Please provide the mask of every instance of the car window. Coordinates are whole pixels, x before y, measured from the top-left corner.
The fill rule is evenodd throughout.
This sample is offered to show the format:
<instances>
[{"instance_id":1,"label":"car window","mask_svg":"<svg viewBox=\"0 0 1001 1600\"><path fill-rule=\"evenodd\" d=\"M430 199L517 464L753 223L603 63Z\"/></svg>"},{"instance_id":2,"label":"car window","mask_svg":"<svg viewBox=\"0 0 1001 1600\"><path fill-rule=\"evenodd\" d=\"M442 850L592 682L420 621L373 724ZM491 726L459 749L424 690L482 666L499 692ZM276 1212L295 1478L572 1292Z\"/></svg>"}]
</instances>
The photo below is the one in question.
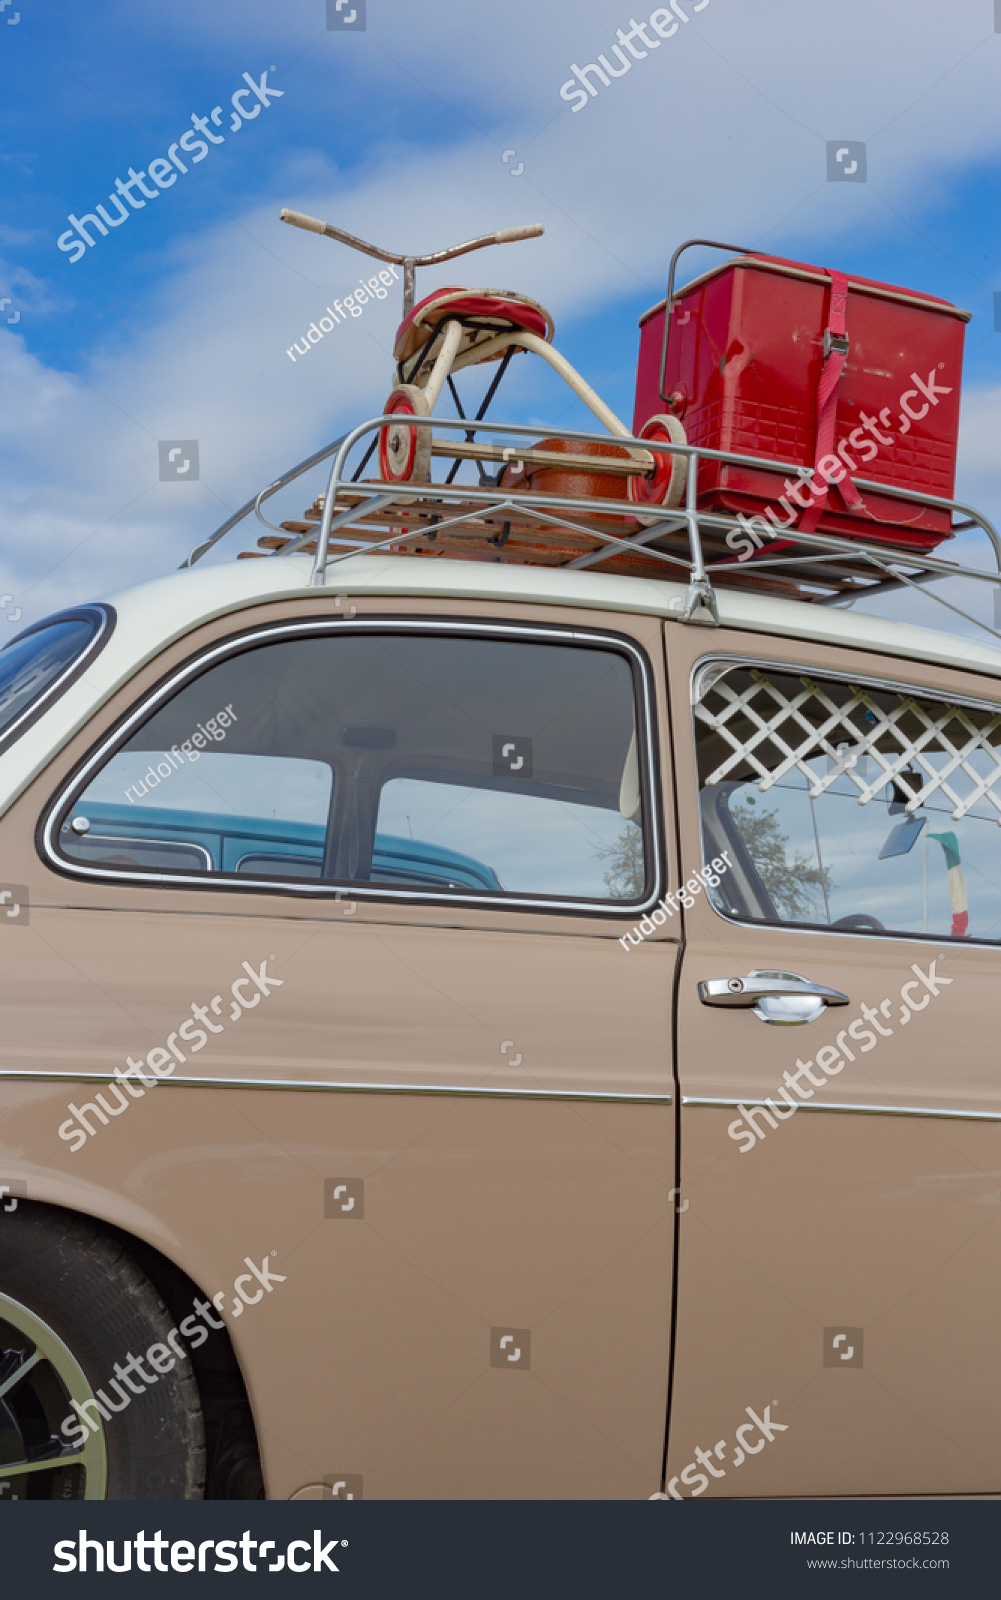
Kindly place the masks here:
<instances>
[{"instance_id":1,"label":"car window","mask_svg":"<svg viewBox=\"0 0 1001 1600\"><path fill-rule=\"evenodd\" d=\"M100 640L107 637L112 619L110 610L94 606L42 622L13 640L0 651L0 745L7 746L32 719L32 712L50 703L56 692L72 680L75 667L82 668L84 655L89 658Z\"/></svg>"},{"instance_id":2,"label":"car window","mask_svg":"<svg viewBox=\"0 0 1001 1600\"><path fill-rule=\"evenodd\" d=\"M377 824L378 835L395 835L405 854L415 845L434 845L490 863L482 885L519 891L602 897L608 894L609 861L616 855L620 838L634 831L639 846L639 830L623 821L620 811L576 804L566 799L407 778L392 778L381 790ZM636 892L642 892L641 860L638 854L634 872ZM632 884L615 884L612 896L622 896Z\"/></svg>"},{"instance_id":3,"label":"car window","mask_svg":"<svg viewBox=\"0 0 1001 1600\"><path fill-rule=\"evenodd\" d=\"M848 931L1001 941L1001 708L942 699L872 682L775 671L769 667L709 665L697 676L694 706L704 840L707 855L729 846L735 867L709 895L719 910L742 919L837 928Z\"/></svg>"},{"instance_id":4,"label":"car window","mask_svg":"<svg viewBox=\"0 0 1001 1600\"><path fill-rule=\"evenodd\" d=\"M355 625L335 630L271 629L266 642L238 646L137 711L127 737L94 759L83 787L59 814L56 847L62 858L84 870L236 875L242 880L293 880L302 888L344 883L401 892L538 896L602 903L640 902L653 875L642 791L647 762L636 735L637 659L615 646L461 632L401 631Z\"/></svg>"},{"instance_id":5,"label":"car window","mask_svg":"<svg viewBox=\"0 0 1001 1600\"><path fill-rule=\"evenodd\" d=\"M332 790L332 770L327 763L286 756L222 752L214 731L227 736L236 729L235 713L223 710L207 720L202 749L189 740L180 741L171 749L124 749L100 771L63 827L62 842L65 853L90 864L152 866L245 873L260 865L296 876L321 876L325 832Z\"/></svg>"}]
</instances>

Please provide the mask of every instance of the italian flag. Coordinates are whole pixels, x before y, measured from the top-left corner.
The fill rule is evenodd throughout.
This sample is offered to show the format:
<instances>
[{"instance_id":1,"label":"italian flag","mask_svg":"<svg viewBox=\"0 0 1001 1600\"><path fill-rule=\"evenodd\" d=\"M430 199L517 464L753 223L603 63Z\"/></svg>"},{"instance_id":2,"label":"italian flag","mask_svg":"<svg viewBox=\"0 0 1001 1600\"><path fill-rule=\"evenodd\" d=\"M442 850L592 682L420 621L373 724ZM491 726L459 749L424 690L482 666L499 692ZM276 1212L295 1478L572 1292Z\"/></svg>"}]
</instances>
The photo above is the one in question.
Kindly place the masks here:
<instances>
[{"instance_id":1,"label":"italian flag","mask_svg":"<svg viewBox=\"0 0 1001 1600\"><path fill-rule=\"evenodd\" d=\"M951 937L963 937L967 935L969 920L967 893L956 833L950 832L930 833L929 837L937 840L942 847L946 863L952 915Z\"/></svg>"}]
</instances>

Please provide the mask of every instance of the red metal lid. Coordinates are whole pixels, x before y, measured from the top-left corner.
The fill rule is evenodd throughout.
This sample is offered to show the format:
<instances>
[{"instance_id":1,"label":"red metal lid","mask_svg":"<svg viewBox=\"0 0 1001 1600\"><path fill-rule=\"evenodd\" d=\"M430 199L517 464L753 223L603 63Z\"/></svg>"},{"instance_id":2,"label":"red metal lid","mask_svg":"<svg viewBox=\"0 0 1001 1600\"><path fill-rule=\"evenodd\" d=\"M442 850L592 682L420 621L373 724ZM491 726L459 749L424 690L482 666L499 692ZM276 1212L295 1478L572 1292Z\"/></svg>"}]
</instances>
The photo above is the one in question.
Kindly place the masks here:
<instances>
[{"instance_id":1,"label":"red metal lid","mask_svg":"<svg viewBox=\"0 0 1001 1600\"><path fill-rule=\"evenodd\" d=\"M707 271L673 292L675 303L711 279L737 267L776 273L815 281L826 286L831 281L828 268L785 258L749 254L732 257ZM967 322L973 315L938 296L916 292L907 288L851 274L847 276L849 291L868 293L876 297L900 301L909 304L938 308ZM665 303L663 299L640 316L640 326L663 310Z\"/></svg>"}]
</instances>

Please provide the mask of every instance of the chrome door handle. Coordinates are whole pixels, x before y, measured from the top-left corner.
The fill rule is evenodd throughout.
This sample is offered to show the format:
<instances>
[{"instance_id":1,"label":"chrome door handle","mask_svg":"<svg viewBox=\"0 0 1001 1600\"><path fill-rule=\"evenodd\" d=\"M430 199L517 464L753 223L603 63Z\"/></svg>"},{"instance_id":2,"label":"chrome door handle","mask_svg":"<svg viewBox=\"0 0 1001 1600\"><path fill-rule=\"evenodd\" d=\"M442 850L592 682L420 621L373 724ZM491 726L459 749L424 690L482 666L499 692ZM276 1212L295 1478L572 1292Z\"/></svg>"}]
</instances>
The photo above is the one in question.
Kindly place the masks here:
<instances>
[{"instance_id":1,"label":"chrome door handle","mask_svg":"<svg viewBox=\"0 0 1001 1600\"><path fill-rule=\"evenodd\" d=\"M797 974L770 970L754 970L745 977L699 981L698 988L700 1002L705 1005L751 1009L760 1020L775 1025L796 1025L816 1020L827 1006L849 1005L849 997L838 991L808 980Z\"/></svg>"}]
</instances>

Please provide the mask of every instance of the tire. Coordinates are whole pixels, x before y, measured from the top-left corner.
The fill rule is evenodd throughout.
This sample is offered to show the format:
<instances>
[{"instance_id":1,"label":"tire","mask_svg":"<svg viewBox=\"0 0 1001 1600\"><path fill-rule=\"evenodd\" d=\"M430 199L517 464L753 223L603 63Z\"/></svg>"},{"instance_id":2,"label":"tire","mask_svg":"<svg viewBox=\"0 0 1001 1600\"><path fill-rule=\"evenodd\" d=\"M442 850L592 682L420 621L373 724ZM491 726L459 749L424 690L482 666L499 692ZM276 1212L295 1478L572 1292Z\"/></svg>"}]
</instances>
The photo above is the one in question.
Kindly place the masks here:
<instances>
[{"instance_id":1,"label":"tire","mask_svg":"<svg viewBox=\"0 0 1001 1600\"><path fill-rule=\"evenodd\" d=\"M205 1460L203 1420L198 1387L188 1358L145 1387L137 1368L129 1368L139 1393L115 1380L115 1363L128 1363L132 1354L144 1363L150 1346L165 1344L175 1324L152 1284L120 1244L87 1219L70 1212L20 1199L15 1212L0 1211L0 1391L23 1366L28 1370L0 1396L0 1478L4 1498L147 1500L203 1499ZM74 1416L72 1399L96 1425L88 1435ZM53 1468L18 1473L17 1464L53 1459ZM98 1409L110 1397L106 1421ZM68 1435L61 1432L64 1419L72 1425Z\"/></svg>"}]
</instances>

